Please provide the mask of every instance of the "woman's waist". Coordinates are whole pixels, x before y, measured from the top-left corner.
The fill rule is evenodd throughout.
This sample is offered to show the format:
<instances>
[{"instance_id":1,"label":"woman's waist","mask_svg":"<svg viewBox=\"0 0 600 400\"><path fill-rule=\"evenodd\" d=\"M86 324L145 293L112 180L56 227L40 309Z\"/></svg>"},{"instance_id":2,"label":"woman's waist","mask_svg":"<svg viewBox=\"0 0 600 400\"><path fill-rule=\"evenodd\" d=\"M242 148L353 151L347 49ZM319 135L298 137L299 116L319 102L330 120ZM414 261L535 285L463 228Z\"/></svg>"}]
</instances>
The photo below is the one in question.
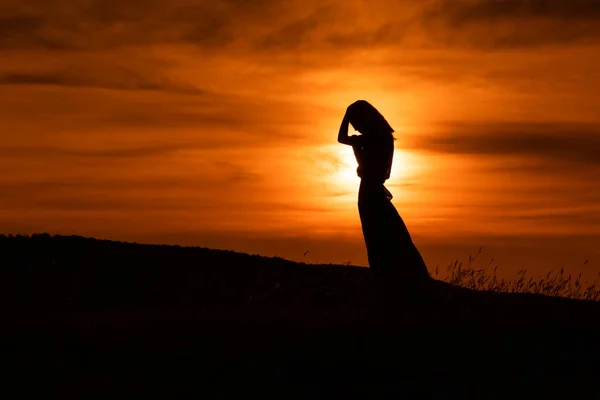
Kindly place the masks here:
<instances>
[{"instance_id":1,"label":"woman's waist","mask_svg":"<svg viewBox=\"0 0 600 400\"><path fill-rule=\"evenodd\" d=\"M382 183L389 178L389 173L387 169L377 168L370 168L362 166L357 167L357 174L362 180L366 179L376 181L380 181Z\"/></svg>"},{"instance_id":2,"label":"woman's waist","mask_svg":"<svg viewBox=\"0 0 600 400\"><path fill-rule=\"evenodd\" d=\"M382 196L390 200L394 197L392 195L389 191L384 185L385 179L380 179L372 178L366 177L368 178L362 178L359 189L359 197L368 196L373 196L377 197Z\"/></svg>"}]
</instances>

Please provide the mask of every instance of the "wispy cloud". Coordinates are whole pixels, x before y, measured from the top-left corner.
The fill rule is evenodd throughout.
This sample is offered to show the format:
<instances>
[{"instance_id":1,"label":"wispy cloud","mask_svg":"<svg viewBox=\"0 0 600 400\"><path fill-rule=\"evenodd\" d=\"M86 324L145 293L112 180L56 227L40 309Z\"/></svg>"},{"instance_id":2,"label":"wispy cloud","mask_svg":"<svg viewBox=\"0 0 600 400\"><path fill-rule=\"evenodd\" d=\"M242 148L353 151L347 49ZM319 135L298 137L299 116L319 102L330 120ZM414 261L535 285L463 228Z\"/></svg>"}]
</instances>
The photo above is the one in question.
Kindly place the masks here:
<instances>
[{"instance_id":1,"label":"wispy cloud","mask_svg":"<svg viewBox=\"0 0 600 400\"><path fill-rule=\"evenodd\" d=\"M184 43L196 45L200 48L217 50L221 47L234 43L245 26L268 22L283 8L280 2L268 1L243 2L227 0L211 2L177 0L170 2L155 0L148 1L136 0L121 1L107 0L95 0L84 2L66 0L50 5L43 1L22 2L14 0L8 0L8 4L3 7L4 14L0 22L0 49L15 49L81 50L118 48L122 47Z\"/></svg>"},{"instance_id":2,"label":"wispy cloud","mask_svg":"<svg viewBox=\"0 0 600 400\"><path fill-rule=\"evenodd\" d=\"M7 0L0 23L0 49L83 50L121 48L131 46L190 44L204 51L220 52L229 47L271 51L275 49L292 52L302 48L305 52L344 51L385 46L472 46L493 48L530 46L596 40L600 37L597 23L600 18L600 7L595 0L534 0L488 1L464 0L451 1L429 0L410 5L385 0L366 3L354 0L341 2L321 2L309 1L298 3L269 0L246 2L227 0L208 2L175 0L169 1L63 1L50 5L46 2Z\"/></svg>"},{"instance_id":3,"label":"wispy cloud","mask_svg":"<svg viewBox=\"0 0 600 400\"><path fill-rule=\"evenodd\" d=\"M515 123L489 123L454 123L446 125L439 131L434 134L421 136L419 147L426 150L458 154L505 155L516 155L538 157L552 159L558 162L569 162L600 166L600 126L591 124L562 124L513 122Z\"/></svg>"},{"instance_id":4,"label":"wispy cloud","mask_svg":"<svg viewBox=\"0 0 600 400\"><path fill-rule=\"evenodd\" d=\"M566 2L559 0L526 0L492 1L460 0L454 2L434 1L428 15L443 18L455 26L461 26L473 22L492 22L501 19L510 20L544 18L551 19L561 22L571 22L600 19L600 4L595 0L574 0Z\"/></svg>"},{"instance_id":5,"label":"wispy cloud","mask_svg":"<svg viewBox=\"0 0 600 400\"><path fill-rule=\"evenodd\" d=\"M49 161L55 159L64 160L70 158L81 158L85 159L102 158L111 159L120 158L124 158L128 159L144 157L153 157L167 155L186 149L190 146L183 143L176 144L168 143L162 143L151 146L142 146L126 148L100 149L73 149L57 147L26 146L16 147L0 147L0 156L6 159L15 158L28 158L32 157L45 159Z\"/></svg>"},{"instance_id":6,"label":"wispy cloud","mask_svg":"<svg viewBox=\"0 0 600 400\"><path fill-rule=\"evenodd\" d=\"M419 18L429 38L440 44L452 46L465 46L491 49L528 47L593 41L597 43L600 38L600 30L597 25L600 20L600 3L593 0L575 0L571 1L549 0L478 1L474 0L443 1L427 2L424 11Z\"/></svg>"},{"instance_id":7,"label":"wispy cloud","mask_svg":"<svg viewBox=\"0 0 600 400\"><path fill-rule=\"evenodd\" d=\"M152 78L143 76L131 70L110 68L108 71L104 70L101 74L96 75L90 74L89 70L69 71L43 71L27 72L17 71L0 73L0 85L47 85L69 87L82 87L125 90L136 91L163 91L187 94L201 94L206 93L190 84L179 83L156 77Z\"/></svg>"}]
</instances>

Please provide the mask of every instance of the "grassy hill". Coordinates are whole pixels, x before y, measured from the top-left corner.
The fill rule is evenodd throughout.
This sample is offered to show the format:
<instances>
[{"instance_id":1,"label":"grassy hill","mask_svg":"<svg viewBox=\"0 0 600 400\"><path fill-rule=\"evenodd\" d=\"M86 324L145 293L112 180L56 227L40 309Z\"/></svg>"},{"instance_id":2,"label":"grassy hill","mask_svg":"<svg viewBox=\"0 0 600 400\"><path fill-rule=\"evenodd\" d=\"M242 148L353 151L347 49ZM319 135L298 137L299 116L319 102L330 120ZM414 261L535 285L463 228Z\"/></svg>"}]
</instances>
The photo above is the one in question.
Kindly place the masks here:
<instances>
[{"instance_id":1,"label":"grassy hill","mask_svg":"<svg viewBox=\"0 0 600 400\"><path fill-rule=\"evenodd\" d=\"M140 244L42 234L29 236L0 236L0 285L5 343L12 343L6 359L15 375L47 379L49 387L67 394L165 388L170 393L192 390L225 393L246 390L294 392L302 398L336 395L414 393L441 396L455 392L470 393L510 392L521 386L554 394L558 391L592 390L598 370L600 306L599 302L534 294L471 290L439 281L427 298L383 308L368 268L331 265L308 265L279 259L204 248ZM586 295L593 298L594 288Z\"/></svg>"}]
</instances>

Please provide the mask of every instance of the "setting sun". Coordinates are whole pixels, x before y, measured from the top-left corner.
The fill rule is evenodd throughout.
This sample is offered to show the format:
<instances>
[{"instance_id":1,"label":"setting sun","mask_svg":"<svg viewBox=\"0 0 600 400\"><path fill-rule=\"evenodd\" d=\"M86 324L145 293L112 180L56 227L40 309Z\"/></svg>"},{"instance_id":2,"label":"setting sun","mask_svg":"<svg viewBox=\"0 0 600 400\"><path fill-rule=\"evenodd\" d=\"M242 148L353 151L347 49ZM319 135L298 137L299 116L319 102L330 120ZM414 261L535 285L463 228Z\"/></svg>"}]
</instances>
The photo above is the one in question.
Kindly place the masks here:
<instances>
[{"instance_id":1,"label":"setting sun","mask_svg":"<svg viewBox=\"0 0 600 400\"><path fill-rule=\"evenodd\" d=\"M337 145L335 150L332 150L333 156L337 159L338 164L331 176L331 180L344 189L353 190L357 190L360 183L360 179L357 175L357 162L350 146ZM418 167L415 163L415 158L407 151L395 149L393 159L391 175L388 183L398 184L414 175L418 171Z\"/></svg>"},{"instance_id":2,"label":"setting sun","mask_svg":"<svg viewBox=\"0 0 600 400\"><path fill-rule=\"evenodd\" d=\"M338 165L336 169L337 170L331 177L332 182L337 182L337 184L345 189L352 190L356 190L361 179L357 175L357 162L351 147L342 145L338 145L334 155L338 160Z\"/></svg>"}]
</instances>

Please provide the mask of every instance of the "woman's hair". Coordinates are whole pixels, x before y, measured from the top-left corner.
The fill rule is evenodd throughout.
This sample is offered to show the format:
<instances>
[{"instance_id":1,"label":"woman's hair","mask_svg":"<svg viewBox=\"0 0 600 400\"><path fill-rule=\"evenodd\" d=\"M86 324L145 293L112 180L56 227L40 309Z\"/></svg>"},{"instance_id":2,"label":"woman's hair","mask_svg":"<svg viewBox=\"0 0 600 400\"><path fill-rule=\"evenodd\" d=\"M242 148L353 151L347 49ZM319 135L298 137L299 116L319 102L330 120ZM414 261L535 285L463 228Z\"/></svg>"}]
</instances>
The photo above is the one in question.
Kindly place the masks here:
<instances>
[{"instance_id":1,"label":"woman's hair","mask_svg":"<svg viewBox=\"0 0 600 400\"><path fill-rule=\"evenodd\" d=\"M365 130L367 134L388 134L393 137L394 130L380 112L373 106L365 100L359 100L349 105L347 113L348 111L349 120L355 127L358 126Z\"/></svg>"}]
</instances>

